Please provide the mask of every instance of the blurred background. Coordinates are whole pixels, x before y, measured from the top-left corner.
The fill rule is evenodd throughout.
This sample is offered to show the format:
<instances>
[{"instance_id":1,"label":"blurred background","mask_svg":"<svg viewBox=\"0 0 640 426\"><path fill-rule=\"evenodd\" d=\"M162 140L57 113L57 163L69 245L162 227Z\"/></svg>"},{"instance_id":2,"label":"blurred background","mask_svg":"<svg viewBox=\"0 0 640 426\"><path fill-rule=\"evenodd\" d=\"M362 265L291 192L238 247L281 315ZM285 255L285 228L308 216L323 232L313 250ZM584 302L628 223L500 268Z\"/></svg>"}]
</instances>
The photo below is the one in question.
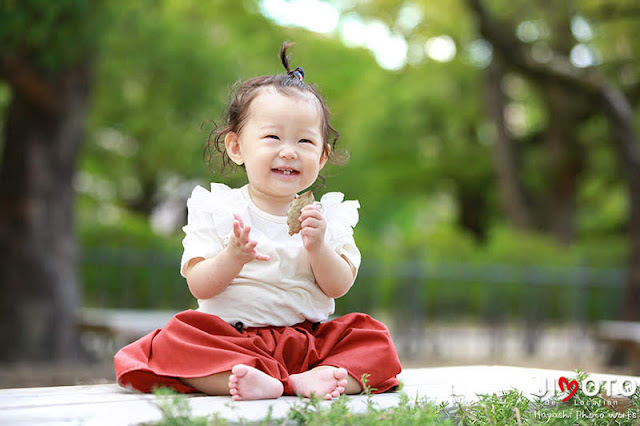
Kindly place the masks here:
<instances>
[{"instance_id":1,"label":"blurred background","mask_svg":"<svg viewBox=\"0 0 640 426\"><path fill-rule=\"evenodd\" d=\"M164 323L172 313L197 306L179 272L187 199L194 186L216 181L239 187L247 181L243 172L220 176L217 159L208 168L204 147L214 122L222 121L231 83L258 75L283 72L277 54L283 40L295 41L290 63L305 68L307 81L317 85L332 110L332 123L342 133L338 144L352 154L348 165L325 167L326 191L341 191L362 204L355 236L364 260L353 289L337 302L337 314L363 310L388 323L406 367L482 364L497 364L629 373L640 373L640 147L638 128L640 95L640 8L635 0L412 0L244 0L38 1L2 1L0 19L0 387L113 382L112 355L126 342Z\"/></svg>"}]
</instances>

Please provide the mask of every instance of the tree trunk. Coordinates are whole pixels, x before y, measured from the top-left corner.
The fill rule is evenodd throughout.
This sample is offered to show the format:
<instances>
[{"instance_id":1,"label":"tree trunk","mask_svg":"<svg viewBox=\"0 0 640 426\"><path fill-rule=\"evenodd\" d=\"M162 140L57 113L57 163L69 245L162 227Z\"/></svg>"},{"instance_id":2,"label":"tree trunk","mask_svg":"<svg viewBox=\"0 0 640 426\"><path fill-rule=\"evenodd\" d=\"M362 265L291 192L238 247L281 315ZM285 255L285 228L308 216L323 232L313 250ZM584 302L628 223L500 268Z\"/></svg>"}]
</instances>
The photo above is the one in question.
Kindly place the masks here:
<instances>
[{"instance_id":1,"label":"tree trunk","mask_svg":"<svg viewBox=\"0 0 640 426\"><path fill-rule=\"evenodd\" d=\"M609 120L613 140L621 167L623 176L628 185L629 197L629 236L631 241L628 276L627 284L625 289L623 305L620 314L620 319L628 321L640 321L640 148L636 131L634 127L634 115L631 106L621 91L612 87L607 87L602 91L600 101Z\"/></svg>"},{"instance_id":2,"label":"tree trunk","mask_svg":"<svg viewBox=\"0 0 640 426\"><path fill-rule=\"evenodd\" d=\"M1 64L2 75L12 86L12 98L4 122L4 150L0 172L0 295L0 360L8 361L25 360L46 360L74 358L80 353L75 327L75 317L80 301L77 275L77 252L73 222L74 194L73 183L78 152L84 136L84 126L89 97L90 62L46 76L39 75L27 61L5 59Z\"/></svg>"},{"instance_id":3,"label":"tree trunk","mask_svg":"<svg viewBox=\"0 0 640 426\"><path fill-rule=\"evenodd\" d=\"M548 194L548 228L559 242L567 245L574 241L576 236L577 193L579 176L583 169L584 155L577 138L578 117L584 104L590 105L573 91L553 81L545 81L540 85L548 114L548 122L545 139L549 169ZM572 9L570 3L551 0L543 0L542 6L549 17L552 35L550 45L552 49L565 57L569 57L571 50L575 43L571 28Z\"/></svg>"},{"instance_id":4,"label":"tree trunk","mask_svg":"<svg viewBox=\"0 0 640 426\"><path fill-rule=\"evenodd\" d=\"M509 222L518 229L525 230L534 230L534 216L530 210L522 183L518 173L518 157L515 144L508 131L505 120L506 97L502 88L502 81L504 74L502 65L498 59L494 58L487 70L487 109L494 123L496 135L493 150L493 165L497 179L503 207Z\"/></svg>"},{"instance_id":5,"label":"tree trunk","mask_svg":"<svg viewBox=\"0 0 640 426\"><path fill-rule=\"evenodd\" d=\"M548 190L547 215L548 230L560 243L569 244L574 241L576 234L576 221L578 180L584 166L584 155L577 139L577 115L576 96L563 87L552 82L541 85L548 113L548 124L545 134L546 151L548 162L547 186Z\"/></svg>"},{"instance_id":6,"label":"tree trunk","mask_svg":"<svg viewBox=\"0 0 640 426\"><path fill-rule=\"evenodd\" d=\"M478 191L474 188L470 188L463 185L458 185L456 197L459 208L458 224L462 228L471 232L477 242L482 244L486 242L487 234L487 204L486 195L482 191Z\"/></svg>"}]
</instances>

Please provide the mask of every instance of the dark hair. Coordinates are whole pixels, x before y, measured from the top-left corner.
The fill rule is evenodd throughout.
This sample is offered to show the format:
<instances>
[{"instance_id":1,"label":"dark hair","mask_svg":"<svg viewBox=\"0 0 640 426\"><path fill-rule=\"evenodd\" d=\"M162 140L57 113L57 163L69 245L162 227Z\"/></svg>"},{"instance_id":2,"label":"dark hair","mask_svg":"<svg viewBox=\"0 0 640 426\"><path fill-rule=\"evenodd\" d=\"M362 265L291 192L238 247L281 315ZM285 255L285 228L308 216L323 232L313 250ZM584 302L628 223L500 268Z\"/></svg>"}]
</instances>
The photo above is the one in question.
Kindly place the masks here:
<instances>
[{"instance_id":1,"label":"dark hair","mask_svg":"<svg viewBox=\"0 0 640 426\"><path fill-rule=\"evenodd\" d=\"M234 86L223 126L214 124L214 128L209 135L204 154L210 166L216 153L220 153L222 157L221 173L224 173L226 167L234 164L226 152L224 141L226 135L230 132L240 133L245 123L250 105L262 88L273 87L279 92L288 96L296 96L306 92L311 93L318 101L321 107L323 116L322 120L323 152L328 155L329 161L335 164L345 164L349 159L348 152L338 152L335 147L340 135L330 124L330 111L316 87L304 81L304 71L299 67L293 70L290 69L287 51L294 43L286 41L281 46L279 55L283 65L287 72L282 74L260 76L249 79L243 82L239 81Z\"/></svg>"}]
</instances>

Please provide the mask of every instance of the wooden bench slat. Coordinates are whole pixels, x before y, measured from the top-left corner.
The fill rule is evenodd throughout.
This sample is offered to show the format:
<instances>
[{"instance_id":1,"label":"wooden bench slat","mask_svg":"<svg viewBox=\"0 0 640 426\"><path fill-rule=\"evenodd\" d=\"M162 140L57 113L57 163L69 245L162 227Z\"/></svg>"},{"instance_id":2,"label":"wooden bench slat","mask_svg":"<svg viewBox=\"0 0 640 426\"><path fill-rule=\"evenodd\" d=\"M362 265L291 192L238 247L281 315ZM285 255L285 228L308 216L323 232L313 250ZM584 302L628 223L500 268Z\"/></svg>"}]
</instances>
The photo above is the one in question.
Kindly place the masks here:
<instances>
[{"instance_id":1,"label":"wooden bench slat","mask_svg":"<svg viewBox=\"0 0 640 426\"><path fill-rule=\"evenodd\" d=\"M114 335L123 335L129 337L136 338L140 337L157 328L164 327L168 322L177 312L173 311L151 310L147 311L143 310L110 309L92 308L84 308L78 313L77 323L80 329L92 331L101 331L110 333Z\"/></svg>"},{"instance_id":2,"label":"wooden bench slat","mask_svg":"<svg viewBox=\"0 0 640 426\"><path fill-rule=\"evenodd\" d=\"M609 321L602 321L598 323L597 331L598 335L601 339L613 341L619 340L620 341L626 341L636 343L640 345L640 322Z\"/></svg>"}]
</instances>

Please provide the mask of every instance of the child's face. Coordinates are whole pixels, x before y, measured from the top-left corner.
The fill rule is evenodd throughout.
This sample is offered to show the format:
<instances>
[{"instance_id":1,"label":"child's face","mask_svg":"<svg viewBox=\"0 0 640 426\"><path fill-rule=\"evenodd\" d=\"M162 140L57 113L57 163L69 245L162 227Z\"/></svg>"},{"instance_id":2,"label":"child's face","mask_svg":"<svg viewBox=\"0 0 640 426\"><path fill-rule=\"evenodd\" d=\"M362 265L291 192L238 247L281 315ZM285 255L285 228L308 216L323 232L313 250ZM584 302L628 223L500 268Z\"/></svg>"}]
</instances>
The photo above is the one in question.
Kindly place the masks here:
<instances>
[{"instance_id":1,"label":"child's face","mask_svg":"<svg viewBox=\"0 0 640 426\"><path fill-rule=\"evenodd\" d=\"M298 192L312 185L326 162L327 158L323 151L322 116L319 103L311 94L301 93L297 96L286 96L271 88L264 88L252 102L243 128L239 134L230 133L226 139L227 150L232 160L238 164L244 164L252 190L267 196L290 199Z\"/></svg>"}]
</instances>

